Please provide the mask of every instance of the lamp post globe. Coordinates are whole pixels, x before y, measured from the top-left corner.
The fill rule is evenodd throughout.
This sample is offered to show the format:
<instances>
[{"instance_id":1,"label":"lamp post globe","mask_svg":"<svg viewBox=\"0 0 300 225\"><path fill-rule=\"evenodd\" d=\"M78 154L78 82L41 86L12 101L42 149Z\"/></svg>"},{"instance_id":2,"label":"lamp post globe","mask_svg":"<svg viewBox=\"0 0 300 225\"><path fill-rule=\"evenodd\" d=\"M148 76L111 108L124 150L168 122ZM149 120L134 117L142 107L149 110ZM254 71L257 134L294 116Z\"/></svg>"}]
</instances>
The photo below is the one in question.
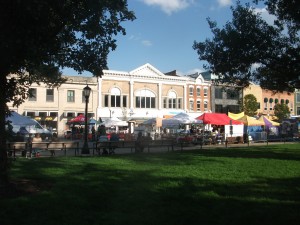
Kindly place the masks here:
<instances>
[{"instance_id":1,"label":"lamp post globe","mask_svg":"<svg viewBox=\"0 0 300 225\"><path fill-rule=\"evenodd\" d=\"M88 112L88 107L89 97L91 92L91 88L87 85L83 90L83 94L85 98L85 124L84 141L83 147L81 153L82 154L90 154L90 151L88 145L88 129L87 124L88 126L87 120L88 120L87 116Z\"/></svg>"}]
</instances>

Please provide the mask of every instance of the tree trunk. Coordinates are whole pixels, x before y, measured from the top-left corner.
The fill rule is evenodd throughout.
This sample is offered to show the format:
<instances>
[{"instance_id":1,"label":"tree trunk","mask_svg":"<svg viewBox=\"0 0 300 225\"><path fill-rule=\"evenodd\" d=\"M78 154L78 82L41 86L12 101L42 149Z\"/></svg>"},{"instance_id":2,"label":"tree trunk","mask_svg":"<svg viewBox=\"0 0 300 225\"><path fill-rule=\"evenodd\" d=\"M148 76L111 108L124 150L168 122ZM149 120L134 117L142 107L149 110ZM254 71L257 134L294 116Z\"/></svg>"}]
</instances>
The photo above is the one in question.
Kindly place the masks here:
<instances>
[{"instance_id":1,"label":"tree trunk","mask_svg":"<svg viewBox=\"0 0 300 225\"><path fill-rule=\"evenodd\" d=\"M0 71L0 83L2 84L2 88L0 88L0 185L3 181L3 183L7 183L8 181L8 177L9 163L7 155L6 142L7 135L5 127L5 123L6 113L5 114L6 108L6 92L7 80L6 76L2 73Z\"/></svg>"}]
</instances>

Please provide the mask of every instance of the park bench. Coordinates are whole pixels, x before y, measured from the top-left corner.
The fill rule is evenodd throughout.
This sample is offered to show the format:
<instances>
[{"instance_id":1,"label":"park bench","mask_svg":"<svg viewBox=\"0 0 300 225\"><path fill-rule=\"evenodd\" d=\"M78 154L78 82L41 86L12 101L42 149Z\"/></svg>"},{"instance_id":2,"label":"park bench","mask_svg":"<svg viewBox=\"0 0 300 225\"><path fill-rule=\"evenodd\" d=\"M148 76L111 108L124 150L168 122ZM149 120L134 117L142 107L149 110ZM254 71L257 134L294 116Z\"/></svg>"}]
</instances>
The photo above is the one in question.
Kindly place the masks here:
<instances>
[{"instance_id":1,"label":"park bench","mask_svg":"<svg viewBox=\"0 0 300 225\"><path fill-rule=\"evenodd\" d=\"M114 149L119 148L125 149L130 148L131 152L135 149L135 141L103 141L101 142L97 141L99 142L94 142L93 147L93 155L97 154L100 155L102 151L102 154L112 154L114 153ZM109 150L108 151L108 152L105 151Z\"/></svg>"},{"instance_id":2,"label":"park bench","mask_svg":"<svg viewBox=\"0 0 300 225\"><path fill-rule=\"evenodd\" d=\"M120 149L130 149L131 153L135 150L136 146L136 141L104 141L102 142L95 142L93 148L93 155L98 154L104 153L108 150L107 154L114 154L113 150L117 148ZM170 150L174 151L174 141L169 139L165 140L146 140L142 142L143 146L149 153L151 148L162 148L167 147L168 151Z\"/></svg>"},{"instance_id":3,"label":"park bench","mask_svg":"<svg viewBox=\"0 0 300 225\"><path fill-rule=\"evenodd\" d=\"M64 151L64 154L66 157L68 149L69 150L74 150L75 156L78 154L79 148L79 141L71 142L63 142L59 141L57 142L32 142L29 147L30 157L34 156L37 157L39 156L41 151Z\"/></svg>"},{"instance_id":4,"label":"park bench","mask_svg":"<svg viewBox=\"0 0 300 225\"><path fill-rule=\"evenodd\" d=\"M21 152L20 153L25 156L26 152L27 148L28 150L27 142L7 142L7 146L6 146L8 157L15 159L16 159L16 153L17 153Z\"/></svg>"}]
</instances>

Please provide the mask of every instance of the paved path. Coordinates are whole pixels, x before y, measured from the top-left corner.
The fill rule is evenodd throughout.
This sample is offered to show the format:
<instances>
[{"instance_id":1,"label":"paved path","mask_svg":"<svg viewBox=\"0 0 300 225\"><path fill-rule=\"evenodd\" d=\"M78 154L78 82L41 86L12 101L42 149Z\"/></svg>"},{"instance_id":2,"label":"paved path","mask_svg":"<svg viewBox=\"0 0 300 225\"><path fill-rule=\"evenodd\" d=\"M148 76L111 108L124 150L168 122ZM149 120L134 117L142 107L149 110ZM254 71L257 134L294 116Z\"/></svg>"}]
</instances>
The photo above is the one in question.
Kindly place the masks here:
<instances>
[{"instance_id":1,"label":"paved path","mask_svg":"<svg viewBox=\"0 0 300 225\"><path fill-rule=\"evenodd\" d=\"M199 145L194 145L190 144L192 145L182 147L178 145L174 146L174 151L198 150L206 150L220 148L229 148L244 147L248 147L248 144L229 144L226 146L225 144L207 145L203 145L202 147ZM298 142L262 142L258 143L249 143L249 146L264 146L277 144L296 143L300 143ZM132 153L130 148L118 148L116 149L115 150L115 154L132 154L134 153L134 149L132 149ZM167 147L163 147L159 148L157 147L155 148L150 148L150 153L167 152L168 152L168 148ZM50 157L50 152L48 151L42 151L41 153L41 157ZM93 156L93 142L89 142L90 154L90 156ZM67 150L67 156L75 156L75 151L73 150ZM56 156L64 156L64 151L56 151ZM79 153L80 156L81 154L81 149L83 145L83 142L80 142ZM148 148L144 148L144 153L148 153ZM97 152L94 152L95 156L97 156Z\"/></svg>"}]
</instances>

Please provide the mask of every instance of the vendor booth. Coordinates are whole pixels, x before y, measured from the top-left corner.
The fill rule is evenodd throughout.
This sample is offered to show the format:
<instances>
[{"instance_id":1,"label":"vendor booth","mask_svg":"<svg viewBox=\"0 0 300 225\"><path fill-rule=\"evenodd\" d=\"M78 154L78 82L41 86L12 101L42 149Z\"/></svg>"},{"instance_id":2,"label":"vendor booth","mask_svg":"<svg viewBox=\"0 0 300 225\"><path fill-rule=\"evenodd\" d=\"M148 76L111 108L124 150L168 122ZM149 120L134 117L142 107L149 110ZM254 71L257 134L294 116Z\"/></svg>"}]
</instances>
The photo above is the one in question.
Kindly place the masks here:
<instances>
[{"instance_id":1,"label":"vendor booth","mask_svg":"<svg viewBox=\"0 0 300 225\"><path fill-rule=\"evenodd\" d=\"M237 120L234 120L229 117L225 114L221 113L205 113L195 119L200 120L202 120L205 125L205 129L210 131L214 131L214 127L223 127L219 130L221 131L216 131L220 134L217 135L222 135L222 138L225 139L228 137L240 137L242 138L238 138L242 140L244 127L243 123Z\"/></svg>"},{"instance_id":2,"label":"vendor booth","mask_svg":"<svg viewBox=\"0 0 300 225\"><path fill-rule=\"evenodd\" d=\"M248 134L249 141L250 140L257 141L264 140L267 138L266 133L264 130L265 123L262 121L256 119L256 118L245 115L244 112L238 114L230 113L229 111L228 116L231 118L239 121L243 123L244 125L244 134Z\"/></svg>"}]
</instances>

